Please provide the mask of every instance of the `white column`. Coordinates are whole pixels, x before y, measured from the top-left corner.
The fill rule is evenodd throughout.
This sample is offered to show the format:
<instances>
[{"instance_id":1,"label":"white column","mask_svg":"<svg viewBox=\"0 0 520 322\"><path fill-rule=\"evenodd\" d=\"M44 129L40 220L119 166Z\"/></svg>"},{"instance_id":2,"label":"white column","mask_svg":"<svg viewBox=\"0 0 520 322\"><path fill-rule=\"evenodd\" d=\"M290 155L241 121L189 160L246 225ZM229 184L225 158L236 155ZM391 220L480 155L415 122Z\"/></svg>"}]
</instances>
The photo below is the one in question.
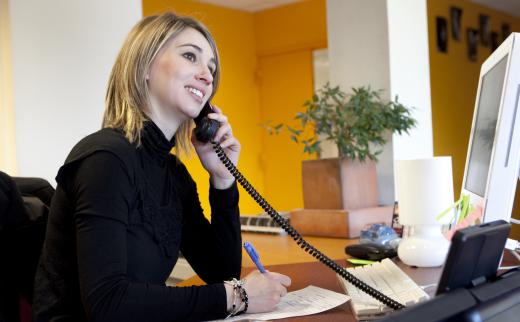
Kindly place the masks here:
<instances>
[{"instance_id":1,"label":"white column","mask_svg":"<svg viewBox=\"0 0 520 322\"><path fill-rule=\"evenodd\" d=\"M410 136L388 135L388 142L379 158L377 166L380 200L380 204L392 204L395 199L394 190L394 160L398 159L427 157L433 154L429 76L428 42L426 0L327 0L327 23L330 66L330 80L332 85L337 85L349 92L350 88L370 85L371 89L383 90L382 97L386 99L394 99L396 94L404 105L416 107L412 115L419 123Z\"/></svg>"},{"instance_id":2,"label":"white column","mask_svg":"<svg viewBox=\"0 0 520 322\"><path fill-rule=\"evenodd\" d=\"M390 84L391 97L399 96L399 100L405 105L414 107L413 116L418 121L418 126L410 131L410 135L393 134L393 148L394 160L404 159L425 158L433 156L433 143L431 107L430 77L427 14L427 4L425 0L387 0L388 17Z\"/></svg>"},{"instance_id":3,"label":"white column","mask_svg":"<svg viewBox=\"0 0 520 322\"><path fill-rule=\"evenodd\" d=\"M18 175L43 177L53 183L58 169L75 143L88 134L99 129L101 125L105 93L108 77L118 51L131 27L142 17L142 4L140 0L50 0L46 1L26 0L10 0L10 7L13 71L13 84Z\"/></svg>"}]
</instances>

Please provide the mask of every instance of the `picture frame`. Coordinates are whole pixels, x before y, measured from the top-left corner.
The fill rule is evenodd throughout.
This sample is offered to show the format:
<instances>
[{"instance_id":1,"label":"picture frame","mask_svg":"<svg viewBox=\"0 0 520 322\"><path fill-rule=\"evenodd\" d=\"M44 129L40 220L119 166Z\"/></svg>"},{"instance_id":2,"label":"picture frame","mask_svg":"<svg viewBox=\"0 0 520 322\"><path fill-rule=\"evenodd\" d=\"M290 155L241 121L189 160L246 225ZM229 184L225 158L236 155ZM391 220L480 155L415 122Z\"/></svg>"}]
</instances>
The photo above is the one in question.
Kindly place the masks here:
<instances>
[{"instance_id":1,"label":"picture frame","mask_svg":"<svg viewBox=\"0 0 520 322\"><path fill-rule=\"evenodd\" d=\"M480 13L478 17L479 23L479 29L480 43L484 46L489 46L491 42L490 40L491 36L490 17L487 15L481 14Z\"/></svg>"},{"instance_id":2,"label":"picture frame","mask_svg":"<svg viewBox=\"0 0 520 322\"><path fill-rule=\"evenodd\" d=\"M466 30L467 46L467 51L468 59L473 62L477 61L478 47L478 41L479 39L478 30L477 30L473 28L467 28Z\"/></svg>"},{"instance_id":3,"label":"picture frame","mask_svg":"<svg viewBox=\"0 0 520 322\"><path fill-rule=\"evenodd\" d=\"M458 41L460 41L462 37L461 36L461 22L463 11L461 8L452 6L451 8L450 6L450 18L451 32L452 38Z\"/></svg>"},{"instance_id":4,"label":"picture frame","mask_svg":"<svg viewBox=\"0 0 520 322\"><path fill-rule=\"evenodd\" d=\"M436 18L436 35L437 49L438 51L443 53L447 53L448 49L448 31L447 22L446 18L438 16Z\"/></svg>"},{"instance_id":5,"label":"picture frame","mask_svg":"<svg viewBox=\"0 0 520 322\"><path fill-rule=\"evenodd\" d=\"M501 42L499 39L499 35L498 32L492 30L490 38L491 42L491 52L495 51L499 46Z\"/></svg>"},{"instance_id":6,"label":"picture frame","mask_svg":"<svg viewBox=\"0 0 520 322\"><path fill-rule=\"evenodd\" d=\"M504 41L511 33L511 28L509 24L507 23L502 23L501 26L502 41Z\"/></svg>"}]
</instances>

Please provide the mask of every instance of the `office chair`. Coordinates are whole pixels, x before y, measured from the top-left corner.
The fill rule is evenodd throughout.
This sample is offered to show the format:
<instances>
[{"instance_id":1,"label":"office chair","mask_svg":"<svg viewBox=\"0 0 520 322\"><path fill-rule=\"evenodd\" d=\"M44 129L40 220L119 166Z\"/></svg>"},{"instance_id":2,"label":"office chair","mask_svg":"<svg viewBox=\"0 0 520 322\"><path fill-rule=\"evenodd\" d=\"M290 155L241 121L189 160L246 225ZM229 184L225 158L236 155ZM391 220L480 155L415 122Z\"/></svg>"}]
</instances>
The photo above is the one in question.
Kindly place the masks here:
<instances>
[{"instance_id":1,"label":"office chair","mask_svg":"<svg viewBox=\"0 0 520 322\"><path fill-rule=\"evenodd\" d=\"M49 208L54 189L46 180L38 178L13 178L0 171L0 261L3 265L0 265L0 322L20 322L30 321L30 306L32 302L34 278L44 239Z\"/></svg>"}]
</instances>

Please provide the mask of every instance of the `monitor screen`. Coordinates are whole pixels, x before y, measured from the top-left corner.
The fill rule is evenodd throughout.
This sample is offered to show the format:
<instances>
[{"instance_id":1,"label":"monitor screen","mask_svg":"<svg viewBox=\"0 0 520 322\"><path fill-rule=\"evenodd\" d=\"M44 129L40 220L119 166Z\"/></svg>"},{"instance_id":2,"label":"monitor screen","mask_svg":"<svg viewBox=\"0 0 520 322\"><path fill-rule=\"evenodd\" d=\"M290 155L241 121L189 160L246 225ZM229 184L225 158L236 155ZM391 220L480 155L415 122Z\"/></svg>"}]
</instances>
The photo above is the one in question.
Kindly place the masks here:
<instances>
[{"instance_id":1,"label":"monitor screen","mask_svg":"<svg viewBox=\"0 0 520 322\"><path fill-rule=\"evenodd\" d=\"M466 176L465 189L474 193L484 198L490 163L501 97L507 64L508 54L491 69L482 77L476 120L473 128L471 149Z\"/></svg>"}]
</instances>

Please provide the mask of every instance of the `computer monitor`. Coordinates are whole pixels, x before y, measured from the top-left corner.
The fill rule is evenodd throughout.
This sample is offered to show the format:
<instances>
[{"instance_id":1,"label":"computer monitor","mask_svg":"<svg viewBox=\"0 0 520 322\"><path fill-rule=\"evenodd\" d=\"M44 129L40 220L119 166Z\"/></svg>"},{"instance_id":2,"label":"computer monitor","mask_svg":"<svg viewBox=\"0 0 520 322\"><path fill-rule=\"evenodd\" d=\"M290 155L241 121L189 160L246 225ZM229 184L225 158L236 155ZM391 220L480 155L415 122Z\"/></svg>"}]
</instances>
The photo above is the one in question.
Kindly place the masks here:
<instances>
[{"instance_id":1,"label":"computer monitor","mask_svg":"<svg viewBox=\"0 0 520 322\"><path fill-rule=\"evenodd\" d=\"M481 206L483 210L483 223L501 219L509 222L513 205L520 167L520 114L519 110L520 82L520 33L513 33L482 63L478 87L462 188L462 195L469 194L471 206Z\"/></svg>"}]
</instances>

